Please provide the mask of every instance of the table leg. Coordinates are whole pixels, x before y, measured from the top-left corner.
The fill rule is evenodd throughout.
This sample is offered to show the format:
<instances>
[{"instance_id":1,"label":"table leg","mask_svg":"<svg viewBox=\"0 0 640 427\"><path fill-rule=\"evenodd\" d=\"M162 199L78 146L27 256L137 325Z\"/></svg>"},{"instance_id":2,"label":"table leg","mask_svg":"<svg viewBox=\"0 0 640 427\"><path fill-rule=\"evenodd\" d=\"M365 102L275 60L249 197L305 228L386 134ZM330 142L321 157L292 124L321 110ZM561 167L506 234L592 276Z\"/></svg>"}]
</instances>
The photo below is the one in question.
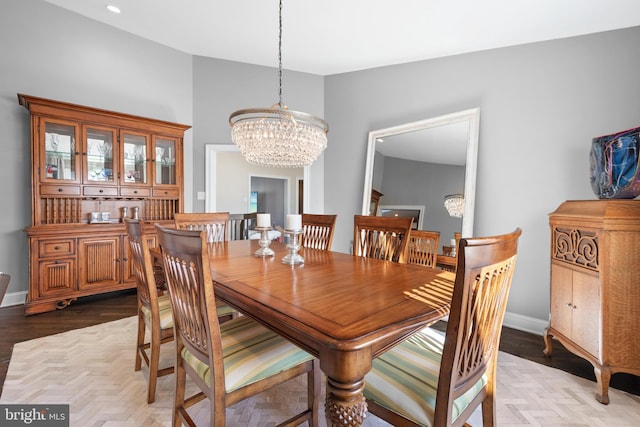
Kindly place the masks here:
<instances>
[{"instance_id":1,"label":"table leg","mask_svg":"<svg viewBox=\"0 0 640 427\"><path fill-rule=\"evenodd\" d=\"M362 425L367 413L367 405L363 395L364 385L364 379L350 384L342 383L327 377L327 391L325 407L325 411L328 427L336 427L340 426L355 427Z\"/></svg>"}]
</instances>

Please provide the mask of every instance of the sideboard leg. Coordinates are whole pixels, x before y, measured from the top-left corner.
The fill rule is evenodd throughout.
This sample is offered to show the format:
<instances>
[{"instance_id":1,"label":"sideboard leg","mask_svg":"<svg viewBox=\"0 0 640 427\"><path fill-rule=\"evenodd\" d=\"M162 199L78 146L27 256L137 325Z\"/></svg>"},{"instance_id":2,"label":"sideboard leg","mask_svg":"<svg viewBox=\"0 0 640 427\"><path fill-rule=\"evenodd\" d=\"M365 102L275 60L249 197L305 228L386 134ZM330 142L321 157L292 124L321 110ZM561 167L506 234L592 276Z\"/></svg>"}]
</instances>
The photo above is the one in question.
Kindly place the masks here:
<instances>
[{"instance_id":1,"label":"sideboard leg","mask_svg":"<svg viewBox=\"0 0 640 427\"><path fill-rule=\"evenodd\" d=\"M594 365L594 371L596 378L598 387L598 391L596 394L596 400L605 405L609 404L609 399L608 392L611 375L611 371L609 367L603 366Z\"/></svg>"}]
</instances>

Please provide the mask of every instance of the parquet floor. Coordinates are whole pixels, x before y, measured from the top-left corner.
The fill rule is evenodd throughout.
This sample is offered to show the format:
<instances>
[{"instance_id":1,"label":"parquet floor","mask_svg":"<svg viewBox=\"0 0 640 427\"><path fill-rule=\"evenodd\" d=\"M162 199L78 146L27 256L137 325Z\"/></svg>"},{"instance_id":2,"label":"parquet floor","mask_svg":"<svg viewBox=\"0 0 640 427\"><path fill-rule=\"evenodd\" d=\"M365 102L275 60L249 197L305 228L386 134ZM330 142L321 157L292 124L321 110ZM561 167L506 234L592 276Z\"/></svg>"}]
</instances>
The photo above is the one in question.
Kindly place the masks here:
<instances>
[{"instance_id":1,"label":"parquet floor","mask_svg":"<svg viewBox=\"0 0 640 427\"><path fill-rule=\"evenodd\" d=\"M612 390L612 403L607 406L597 403L593 397L595 387L591 365L563 349L558 342L554 347L554 357L548 360L542 353L543 343L541 337L505 328L501 350L520 357L512 357L508 354L501 355L498 393L500 401L498 412L501 426L537 425L640 426L640 378L624 374L614 374L611 386L633 394L613 395L618 390ZM25 317L21 307L0 308L0 323L4 332L0 337L0 380L4 384L13 344L19 342L133 316L136 302L135 293L128 291L106 297L87 298L61 311ZM32 383L47 382L49 388L60 382L60 389L54 394L74 402L74 406L87 408L84 412L90 412L97 398L135 401L132 396L144 396L145 377L128 369L127 359L132 359L131 341L121 336L122 342L110 341L109 348L121 346L106 362L99 362L99 355L95 355L97 363L105 363L111 367L119 360L123 365L120 376L128 388L124 391L114 386L110 395L97 396L88 384L113 380L92 377L87 382L87 376L94 375L90 370L70 374L48 372L44 365L41 372L33 372ZM287 393L271 393L259 399L236 405L230 412L230 425L268 425L269 409L284 410L294 402L295 387L303 388L303 384L294 385ZM162 381L157 402L152 407L136 404L127 411L135 414L136 420L150 420L151 425L165 425L151 420L166 419L171 407L172 381ZM118 421L117 417L104 424L99 419L102 415L85 413L84 421L93 419L101 425L131 425L131 419ZM26 387L21 399L37 399L37 395L49 393L36 387ZM587 380L546 368L542 365L554 366L587 378ZM368 427L387 425L371 416L367 422ZM70 381L75 397L66 395ZM525 363L520 358L529 359L539 363ZM56 359L55 354L49 353L48 359ZM12 393L16 393L15 384L11 384ZM123 400L122 393L130 393ZM51 336L51 343L58 341ZM31 360L26 366L35 365Z\"/></svg>"}]
</instances>

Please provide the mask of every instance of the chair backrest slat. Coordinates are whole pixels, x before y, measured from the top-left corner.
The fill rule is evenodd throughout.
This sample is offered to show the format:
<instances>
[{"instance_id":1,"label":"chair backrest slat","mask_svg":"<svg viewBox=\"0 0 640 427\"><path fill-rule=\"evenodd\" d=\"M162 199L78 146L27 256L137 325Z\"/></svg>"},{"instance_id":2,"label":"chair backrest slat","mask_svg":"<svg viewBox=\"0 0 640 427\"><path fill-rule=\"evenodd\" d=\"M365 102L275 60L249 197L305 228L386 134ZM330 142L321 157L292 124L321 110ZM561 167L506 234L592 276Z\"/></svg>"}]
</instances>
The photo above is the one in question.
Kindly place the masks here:
<instances>
[{"instance_id":1,"label":"chair backrest slat","mask_svg":"<svg viewBox=\"0 0 640 427\"><path fill-rule=\"evenodd\" d=\"M436 267L440 232L418 230L411 230L407 253L407 263L422 265L427 267L434 268Z\"/></svg>"},{"instance_id":2,"label":"chair backrest slat","mask_svg":"<svg viewBox=\"0 0 640 427\"><path fill-rule=\"evenodd\" d=\"M374 258L398 262L405 262L406 254L413 218L407 217L387 217L354 215L354 224L353 255Z\"/></svg>"},{"instance_id":3,"label":"chair backrest slat","mask_svg":"<svg viewBox=\"0 0 640 427\"><path fill-rule=\"evenodd\" d=\"M330 251L332 242L337 215L321 214L302 214L302 223L303 229L301 245L304 247Z\"/></svg>"},{"instance_id":4,"label":"chair backrest slat","mask_svg":"<svg viewBox=\"0 0 640 427\"><path fill-rule=\"evenodd\" d=\"M175 225L177 229L187 230L206 231L207 242L216 242L228 240L227 233L229 218L229 212L209 212L207 213L176 213L174 216Z\"/></svg>"}]
</instances>

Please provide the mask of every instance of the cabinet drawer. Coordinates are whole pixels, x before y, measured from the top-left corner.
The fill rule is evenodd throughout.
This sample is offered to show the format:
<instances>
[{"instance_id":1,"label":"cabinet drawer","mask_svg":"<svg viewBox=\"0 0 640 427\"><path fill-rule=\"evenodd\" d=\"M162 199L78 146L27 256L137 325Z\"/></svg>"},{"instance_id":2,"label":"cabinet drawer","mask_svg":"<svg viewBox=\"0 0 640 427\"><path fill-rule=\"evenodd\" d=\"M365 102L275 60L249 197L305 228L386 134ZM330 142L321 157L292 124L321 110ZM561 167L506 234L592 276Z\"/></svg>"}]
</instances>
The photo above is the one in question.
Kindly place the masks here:
<instances>
[{"instance_id":1,"label":"cabinet drawer","mask_svg":"<svg viewBox=\"0 0 640 427\"><path fill-rule=\"evenodd\" d=\"M51 185L42 185L40 189L41 195L52 196L80 196L80 186L73 186Z\"/></svg>"},{"instance_id":2,"label":"cabinet drawer","mask_svg":"<svg viewBox=\"0 0 640 427\"><path fill-rule=\"evenodd\" d=\"M180 193L179 189L175 188L170 188L164 189L158 188L154 188L153 191L153 197L178 197Z\"/></svg>"},{"instance_id":3,"label":"cabinet drawer","mask_svg":"<svg viewBox=\"0 0 640 427\"><path fill-rule=\"evenodd\" d=\"M120 195L126 197L149 197L151 193L150 189L148 188L139 188L141 187L136 188L122 187L120 189Z\"/></svg>"},{"instance_id":4,"label":"cabinet drawer","mask_svg":"<svg viewBox=\"0 0 640 427\"><path fill-rule=\"evenodd\" d=\"M43 240L38 242L39 250L39 257L42 258L64 256L72 255L75 254L75 239L65 239L63 240Z\"/></svg>"},{"instance_id":5,"label":"cabinet drawer","mask_svg":"<svg viewBox=\"0 0 640 427\"><path fill-rule=\"evenodd\" d=\"M118 196L118 191L116 187L101 187L95 186L97 187L83 187L83 195L88 196Z\"/></svg>"}]
</instances>

